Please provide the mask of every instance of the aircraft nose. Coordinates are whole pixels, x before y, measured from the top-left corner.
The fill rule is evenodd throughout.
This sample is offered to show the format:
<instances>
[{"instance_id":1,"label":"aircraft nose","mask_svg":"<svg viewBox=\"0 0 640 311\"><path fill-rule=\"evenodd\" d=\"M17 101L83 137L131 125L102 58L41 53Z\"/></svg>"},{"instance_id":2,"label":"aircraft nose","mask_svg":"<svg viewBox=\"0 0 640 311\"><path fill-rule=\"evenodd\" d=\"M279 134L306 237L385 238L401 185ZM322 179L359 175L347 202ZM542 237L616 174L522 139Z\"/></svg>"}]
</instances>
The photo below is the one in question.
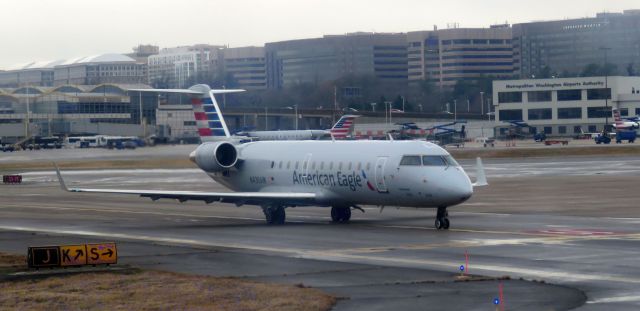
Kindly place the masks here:
<instances>
[{"instance_id":1,"label":"aircraft nose","mask_svg":"<svg viewBox=\"0 0 640 311\"><path fill-rule=\"evenodd\" d=\"M473 193L473 187L471 182L469 178L464 171L460 171L456 170L455 174L451 174L443 183L442 192L443 198L447 203L447 205L453 205L463 203L471 197Z\"/></svg>"},{"instance_id":2,"label":"aircraft nose","mask_svg":"<svg viewBox=\"0 0 640 311\"><path fill-rule=\"evenodd\" d=\"M196 150L195 150L191 152L189 156L189 160L194 163L196 163L195 159L196 157Z\"/></svg>"}]
</instances>

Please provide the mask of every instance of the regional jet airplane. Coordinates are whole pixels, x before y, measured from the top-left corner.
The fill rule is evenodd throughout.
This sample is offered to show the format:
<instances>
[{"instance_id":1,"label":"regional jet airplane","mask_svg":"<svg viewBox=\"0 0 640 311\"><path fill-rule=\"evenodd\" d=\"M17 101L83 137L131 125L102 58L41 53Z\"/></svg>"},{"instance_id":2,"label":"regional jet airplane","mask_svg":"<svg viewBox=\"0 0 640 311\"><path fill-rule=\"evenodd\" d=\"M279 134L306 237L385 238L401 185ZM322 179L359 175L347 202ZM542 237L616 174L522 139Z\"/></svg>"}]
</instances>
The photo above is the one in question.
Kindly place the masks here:
<instances>
[{"instance_id":1,"label":"regional jet airplane","mask_svg":"<svg viewBox=\"0 0 640 311\"><path fill-rule=\"evenodd\" d=\"M312 140L321 138L331 136L335 139L343 139L347 137L352 128L355 118L360 117L356 115L343 115L330 130L293 130L271 131L249 131L237 133L237 135L244 136L262 141L273 140Z\"/></svg>"},{"instance_id":2,"label":"regional jet airplane","mask_svg":"<svg viewBox=\"0 0 640 311\"><path fill-rule=\"evenodd\" d=\"M214 192L67 188L58 168L56 168L61 187L66 191L139 195L153 199L175 199L179 201L197 200L209 203L218 202L261 206L268 224L283 224L285 220L285 208L307 206L331 207L331 217L334 222L345 223L350 220L352 209L363 210L359 205L396 206L437 209L435 224L436 229L448 229L450 225L447 208L464 202L472 196L474 186L488 185L481 161L477 159L477 180L473 184L462 168L447 151L434 144L422 141L262 141L242 143L232 140L214 96L215 93L232 92L236 90L211 90L207 85L196 85L187 90L179 91L191 95L202 144L190 154L190 159L213 179L234 192Z\"/></svg>"}]
</instances>

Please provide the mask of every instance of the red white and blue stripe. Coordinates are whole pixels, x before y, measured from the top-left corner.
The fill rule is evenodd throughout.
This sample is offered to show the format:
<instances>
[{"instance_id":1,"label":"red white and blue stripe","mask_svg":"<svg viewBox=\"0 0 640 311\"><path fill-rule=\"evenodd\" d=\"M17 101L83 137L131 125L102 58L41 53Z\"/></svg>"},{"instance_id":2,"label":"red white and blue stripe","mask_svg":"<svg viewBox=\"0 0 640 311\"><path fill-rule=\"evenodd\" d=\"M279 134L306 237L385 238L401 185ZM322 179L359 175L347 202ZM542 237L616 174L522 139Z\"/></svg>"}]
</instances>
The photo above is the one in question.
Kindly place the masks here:
<instances>
[{"instance_id":1,"label":"red white and blue stripe","mask_svg":"<svg viewBox=\"0 0 640 311\"><path fill-rule=\"evenodd\" d=\"M194 112L197 127L199 135L203 141L211 140L215 137L229 137L230 135L219 108L212 94L206 94L210 97L201 96L203 97L193 97L191 101Z\"/></svg>"},{"instance_id":2,"label":"red white and blue stripe","mask_svg":"<svg viewBox=\"0 0 640 311\"><path fill-rule=\"evenodd\" d=\"M353 125L354 119L358 116L346 115L342 116L330 131L333 137L336 138L345 138L349 133Z\"/></svg>"}]
</instances>

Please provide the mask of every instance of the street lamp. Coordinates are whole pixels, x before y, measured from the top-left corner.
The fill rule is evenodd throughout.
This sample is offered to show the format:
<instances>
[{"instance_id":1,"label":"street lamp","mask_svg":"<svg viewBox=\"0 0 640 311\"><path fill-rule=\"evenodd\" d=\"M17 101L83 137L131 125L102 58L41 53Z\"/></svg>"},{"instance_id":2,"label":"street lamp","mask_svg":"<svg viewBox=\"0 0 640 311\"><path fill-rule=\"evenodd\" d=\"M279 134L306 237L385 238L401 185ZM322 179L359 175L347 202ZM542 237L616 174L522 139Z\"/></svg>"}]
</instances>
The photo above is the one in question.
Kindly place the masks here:
<instances>
[{"instance_id":1,"label":"street lamp","mask_svg":"<svg viewBox=\"0 0 640 311\"><path fill-rule=\"evenodd\" d=\"M608 133L607 129L608 125L608 115L609 117L608 100L610 93L606 94L607 91L608 93L608 80L607 59L607 51L612 49L609 47L600 47L600 48L604 53L604 62L603 69L605 73L605 117L604 133Z\"/></svg>"},{"instance_id":2,"label":"street lamp","mask_svg":"<svg viewBox=\"0 0 640 311\"><path fill-rule=\"evenodd\" d=\"M458 121L457 120L457 101L458 100L454 99L454 122Z\"/></svg>"},{"instance_id":3,"label":"street lamp","mask_svg":"<svg viewBox=\"0 0 640 311\"><path fill-rule=\"evenodd\" d=\"M375 108L377 103L373 102L369 104L372 106L372 112L375 112Z\"/></svg>"},{"instance_id":4,"label":"street lamp","mask_svg":"<svg viewBox=\"0 0 640 311\"><path fill-rule=\"evenodd\" d=\"M402 100L402 110L404 113L405 109L405 100L404 96L400 96Z\"/></svg>"},{"instance_id":5,"label":"street lamp","mask_svg":"<svg viewBox=\"0 0 640 311\"><path fill-rule=\"evenodd\" d=\"M483 97L484 93L482 90L480 93L480 100L481 112L481 116L484 115L484 102Z\"/></svg>"},{"instance_id":6,"label":"street lamp","mask_svg":"<svg viewBox=\"0 0 640 311\"><path fill-rule=\"evenodd\" d=\"M298 130L298 106L296 103L295 105L287 107L285 108L289 109L293 109L294 110L295 118L295 130Z\"/></svg>"}]
</instances>

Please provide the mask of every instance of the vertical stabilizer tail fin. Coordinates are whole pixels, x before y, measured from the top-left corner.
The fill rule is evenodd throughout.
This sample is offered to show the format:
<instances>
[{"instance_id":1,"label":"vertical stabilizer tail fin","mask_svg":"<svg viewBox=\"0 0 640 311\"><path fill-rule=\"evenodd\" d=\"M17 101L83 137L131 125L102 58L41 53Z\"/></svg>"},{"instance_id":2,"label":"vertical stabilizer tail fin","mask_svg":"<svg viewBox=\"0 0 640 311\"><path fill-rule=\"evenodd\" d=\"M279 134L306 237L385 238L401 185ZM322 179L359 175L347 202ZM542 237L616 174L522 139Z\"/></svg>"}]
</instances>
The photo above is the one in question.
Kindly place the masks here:
<instances>
[{"instance_id":1,"label":"vertical stabilizer tail fin","mask_svg":"<svg viewBox=\"0 0 640 311\"><path fill-rule=\"evenodd\" d=\"M616 127L617 126L622 126L623 124L623 122L621 118L620 111L617 109L613 108L613 113Z\"/></svg>"},{"instance_id":2,"label":"vertical stabilizer tail fin","mask_svg":"<svg viewBox=\"0 0 640 311\"><path fill-rule=\"evenodd\" d=\"M353 129L354 120L360 116L356 115L343 115L330 130L331 135L336 139L343 139L347 137Z\"/></svg>"},{"instance_id":3,"label":"vertical stabilizer tail fin","mask_svg":"<svg viewBox=\"0 0 640 311\"><path fill-rule=\"evenodd\" d=\"M231 136L230 132L223 117L222 112L215 98L215 94L219 94L243 92L245 90L211 90L208 85L194 85L189 90L198 92L198 94L192 95L191 100L198 132L202 142L207 142L225 140L229 140Z\"/></svg>"}]
</instances>

